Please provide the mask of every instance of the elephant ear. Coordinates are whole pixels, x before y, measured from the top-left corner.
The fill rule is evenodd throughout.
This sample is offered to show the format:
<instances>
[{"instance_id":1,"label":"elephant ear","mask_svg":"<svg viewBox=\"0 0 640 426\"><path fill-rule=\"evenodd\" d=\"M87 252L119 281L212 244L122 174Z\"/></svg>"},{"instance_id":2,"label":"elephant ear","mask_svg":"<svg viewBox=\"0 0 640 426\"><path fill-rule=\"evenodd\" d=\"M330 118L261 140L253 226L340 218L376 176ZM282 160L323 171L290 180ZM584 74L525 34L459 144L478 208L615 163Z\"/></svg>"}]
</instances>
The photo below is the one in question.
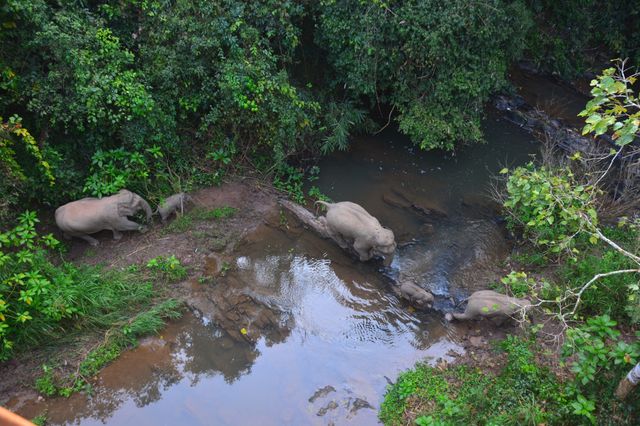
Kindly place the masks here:
<instances>
[{"instance_id":1,"label":"elephant ear","mask_svg":"<svg viewBox=\"0 0 640 426\"><path fill-rule=\"evenodd\" d=\"M135 211L133 207L133 193L125 189L121 189L115 196L117 205L117 214L122 217L135 215Z\"/></svg>"},{"instance_id":2,"label":"elephant ear","mask_svg":"<svg viewBox=\"0 0 640 426\"><path fill-rule=\"evenodd\" d=\"M130 203L121 202L117 204L117 212L118 216L124 217L128 216L132 216L136 213L135 212Z\"/></svg>"}]
</instances>

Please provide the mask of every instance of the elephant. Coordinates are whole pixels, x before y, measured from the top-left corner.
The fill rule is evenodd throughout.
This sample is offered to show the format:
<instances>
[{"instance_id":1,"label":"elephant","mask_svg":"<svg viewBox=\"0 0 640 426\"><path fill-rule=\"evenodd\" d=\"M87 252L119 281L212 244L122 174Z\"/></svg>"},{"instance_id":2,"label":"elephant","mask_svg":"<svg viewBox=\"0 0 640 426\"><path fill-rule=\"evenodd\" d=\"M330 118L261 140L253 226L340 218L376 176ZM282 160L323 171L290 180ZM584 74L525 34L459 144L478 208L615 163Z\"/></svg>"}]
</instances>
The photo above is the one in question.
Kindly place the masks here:
<instances>
[{"instance_id":1,"label":"elephant","mask_svg":"<svg viewBox=\"0 0 640 426\"><path fill-rule=\"evenodd\" d=\"M317 201L328 209L325 217L318 218L325 224L330 236L344 249L348 248L349 242L353 241L353 248L359 256L360 261L366 261L376 256L383 257L385 267L391 264L396 247L395 238L392 231L381 226L378 220L372 216L360 205L348 201L333 203Z\"/></svg>"},{"instance_id":2,"label":"elephant","mask_svg":"<svg viewBox=\"0 0 640 426\"><path fill-rule=\"evenodd\" d=\"M431 308L435 297L430 293L411 281L404 281L397 285L393 285L394 292L411 303L422 308Z\"/></svg>"},{"instance_id":3,"label":"elephant","mask_svg":"<svg viewBox=\"0 0 640 426\"><path fill-rule=\"evenodd\" d=\"M469 320L478 319L482 317L503 319L523 310L530 308L532 304L530 300L511 297L491 290L482 290L475 292L467 299L468 303L464 313L447 313L446 318L449 322L453 319L460 320Z\"/></svg>"},{"instance_id":4,"label":"elephant","mask_svg":"<svg viewBox=\"0 0 640 426\"><path fill-rule=\"evenodd\" d=\"M116 195L100 198L85 198L70 202L58 208L55 212L56 225L62 230L65 238L77 237L83 239L93 246L98 245L98 240L87 235L107 229L112 231L114 240L119 240L122 236L121 231L137 230L142 232L146 232L146 227L128 219L127 216L132 216L141 209L145 212L148 222L151 218L152 212L150 206L141 196L122 188Z\"/></svg>"},{"instance_id":5,"label":"elephant","mask_svg":"<svg viewBox=\"0 0 640 426\"><path fill-rule=\"evenodd\" d=\"M162 221L165 222L169 216L170 216L179 209L181 214L184 213L184 207L186 203L192 201L191 197L183 192L178 193L168 197L163 201L160 204L157 209Z\"/></svg>"}]
</instances>

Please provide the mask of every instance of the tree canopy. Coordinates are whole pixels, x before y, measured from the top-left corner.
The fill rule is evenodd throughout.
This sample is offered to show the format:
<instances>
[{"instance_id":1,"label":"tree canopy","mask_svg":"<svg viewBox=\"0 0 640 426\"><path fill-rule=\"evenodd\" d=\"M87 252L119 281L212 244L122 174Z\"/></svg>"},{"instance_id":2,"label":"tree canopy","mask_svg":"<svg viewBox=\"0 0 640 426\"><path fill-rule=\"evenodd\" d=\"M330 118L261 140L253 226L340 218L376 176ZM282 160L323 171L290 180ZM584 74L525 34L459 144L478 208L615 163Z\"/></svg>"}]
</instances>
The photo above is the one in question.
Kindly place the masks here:
<instances>
[{"instance_id":1,"label":"tree canopy","mask_svg":"<svg viewBox=\"0 0 640 426\"><path fill-rule=\"evenodd\" d=\"M241 163L271 173L302 153L318 154L348 147L349 136L360 129L378 129L391 122L423 149L454 149L461 144L482 141L481 121L485 104L491 94L508 87L506 72L511 63L526 55L555 71L560 67L543 59L562 46L573 71L583 64L581 53L592 46L594 38L587 26L577 23L554 2L527 0L432 1L328 0L319 1L165 0L86 1L6 0L0 9L0 117L21 117L21 124L36 144L12 144L12 156L4 156L2 170L9 170L23 182L0 190L53 205L85 193L98 193L91 180L105 163L118 164L119 158L154 155L147 163L161 155L165 164L155 171L166 176L178 175L196 184L214 182L225 169ZM581 21L596 22L597 33L607 35L604 47L637 56L633 46L639 8L634 4L615 6L588 1L591 6L580 11ZM44 190L43 163L57 184L57 191ZM600 16L621 23L611 28L599 22ZM579 9L578 2L569 2L570 9ZM36 147L41 159L32 157Z\"/></svg>"}]
</instances>

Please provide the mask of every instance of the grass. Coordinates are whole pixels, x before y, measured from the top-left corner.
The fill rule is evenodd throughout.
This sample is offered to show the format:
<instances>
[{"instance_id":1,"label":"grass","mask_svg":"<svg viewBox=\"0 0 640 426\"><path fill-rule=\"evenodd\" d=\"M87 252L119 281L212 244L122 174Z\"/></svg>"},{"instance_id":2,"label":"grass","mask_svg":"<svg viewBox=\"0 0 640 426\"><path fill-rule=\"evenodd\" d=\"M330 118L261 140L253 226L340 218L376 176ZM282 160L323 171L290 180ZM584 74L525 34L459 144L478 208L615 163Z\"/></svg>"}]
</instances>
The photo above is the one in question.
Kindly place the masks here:
<instances>
[{"instance_id":1,"label":"grass","mask_svg":"<svg viewBox=\"0 0 640 426\"><path fill-rule=\"evenodd\" d=\"M640 395L631 396L624 404L614 398L614 390L618 381L636 362L613 366L613 361L599 353L593 354L593 347L599 347L593 339L579 344L579 349L587 356L577 364L571 360L573 368L587 364L597 366L591 385L595 392L590 394L583 385L584 381L578 376L562 381L549 369L539 364L537 360L548 355L537 352L536 342L508 335L496 348L506 353L506 361L499 372L484 371L477 367L464 365L441 369L419 363L412 369L401 374L395 384L389 386L379 412L379 418L386 425L523 425L540 425L635 424L640 408Z\"/></svg>"},{"instance_id":2,"label":"grass","mask_svg":"<svg viewBox=\"0 0 640 426\"><path fill-rule=\"evenodd\" d=\"M46 424L47 420L47 415L45 414L41 414L31 419L31 422L37 426L43 426Z\"/></svg>"},{"instance_id":3,"label":"grass","mask_svg":"<svg viewBox=\"0 0 640 426\"><path fill-rule=\"evenodd\" d=\"M569 407L565 404L564 387L550 371L537 365L529 343L518 338L509 338L500 345L509 358L502 372L495 374L467 366L459 366L442 370L420 363L413 369L401 374L396 383L389 387L379 414L380 420L387 425L417 424L422 425L489 424L509 425L561 423L571 418Z\"/></svg>"},{"instance_id":4,"label":"grass","mask_svg":"<svg viewBox=\"0 0 640 426\"><path fill-rule=\"evenodd\" d=\"M164 325L167 319L178 319L181 315L181 303L175 300L168 299L149 308L137 314L122 324L115 324L104 333L104 340L91 350L88 353L80 363L76 372L64 377L59 377L52 366L43 365L43 374L35 381L35 387L37 391L47 396L61 396L68 397L75 392L91 389L89 379L99 373L101 369L119 357L124 350L136 346L138 338L150 334L157 333Z\"/></svg>"},{"instance_id":5,"label":"grass","mask_svg":"<svg viewBox=\"0 0 640 426\"><path fill-rule=\"evenodd\" d=\"M236 214L237 209L229 206L223 206L212 209L195 208L189 212L178 217L163 229L162 233L164 234L185 232L193 228L195 220L196 221L216 220L229 218Z\"/></svg>"},{"instance_id":6,"label":"grass","mask_svg":"<svg viewBox=\"0 0 640 426\"><path fill-rule=\"evenodd\" d=\"M22 336L17 342L22 350L30 350L41 348L43 341L53 342L49 350L61 352L67 352L71 342L78 340L87 335L102 336L100 343L82 359L76 373L68 375L61 375L54 359L50 365L44 365L42 375L36 380L35 387L40 393L49 396L68 396L77 391L90 390L88 378L93 377L99 370L119 356L123 350L136 345L137 337L156 332L162 328L166 320L180 317L180 303L163 295L162 288L156 288L141 269L137 267L131 267L121 270L108 270L98 267L78 267L67 265L68 278L75 281L75 287L79 291L70 298L79 313L76 317L62 322L54 327L36 323L30 333Z\"/></svg>"}]
</instances>

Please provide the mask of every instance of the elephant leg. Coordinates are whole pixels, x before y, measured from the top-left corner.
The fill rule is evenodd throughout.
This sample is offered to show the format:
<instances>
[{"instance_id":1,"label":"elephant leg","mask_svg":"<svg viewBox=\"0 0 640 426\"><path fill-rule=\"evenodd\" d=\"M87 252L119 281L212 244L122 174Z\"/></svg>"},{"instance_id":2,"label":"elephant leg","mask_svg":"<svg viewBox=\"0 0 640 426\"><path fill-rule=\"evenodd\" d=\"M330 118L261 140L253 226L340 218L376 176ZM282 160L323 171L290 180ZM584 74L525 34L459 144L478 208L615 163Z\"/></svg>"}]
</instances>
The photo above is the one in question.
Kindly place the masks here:
<instances>
[{"instance_id":1,"label":"elephant leg","mask_svg":"<svg viewBox=\"0 0 640 426\"><path fill-rule=\"evenodd\" d=\"M121 239L123 235L122 233L115 229L112 230L113 234L113 239L116 240L116 241Z\"/></svg>"},{"instance_id":2,"label":"elephant leg","mask_svg":"<svg viewBox=\"0 0 640 426\"><path fill-rule=\"evenodd\" d=\"M329 235L341 248L346 250L348 247L348 245L341 235L338 233L334 232L329 228L327 228Z\"/></svg>"},{"instance_id":3,"label":"elephant leg","mask_svg":"<svg viewBox=\"0 0 640 426\"><path fill-rule=\"evenodd\" d=\"M359 256L361 261L366 261L371 259L370 249L371 249L370 245L368 243L364 242L361 240L356 239L354 242L354 248L356 252L357 252Z\"/></svg>"},{"instance_id":4,"label":"elephant leg","mask_svg":"<svg viewBox=\"0 0 640 426\"><path fill-rule=\"evenodd\" d=\"M82 234L78 234L80 235L74 235L86 241L92 246L97 246L99 245L99 241L96 239L88 235Z\"/></svg>"}]
</instances>

